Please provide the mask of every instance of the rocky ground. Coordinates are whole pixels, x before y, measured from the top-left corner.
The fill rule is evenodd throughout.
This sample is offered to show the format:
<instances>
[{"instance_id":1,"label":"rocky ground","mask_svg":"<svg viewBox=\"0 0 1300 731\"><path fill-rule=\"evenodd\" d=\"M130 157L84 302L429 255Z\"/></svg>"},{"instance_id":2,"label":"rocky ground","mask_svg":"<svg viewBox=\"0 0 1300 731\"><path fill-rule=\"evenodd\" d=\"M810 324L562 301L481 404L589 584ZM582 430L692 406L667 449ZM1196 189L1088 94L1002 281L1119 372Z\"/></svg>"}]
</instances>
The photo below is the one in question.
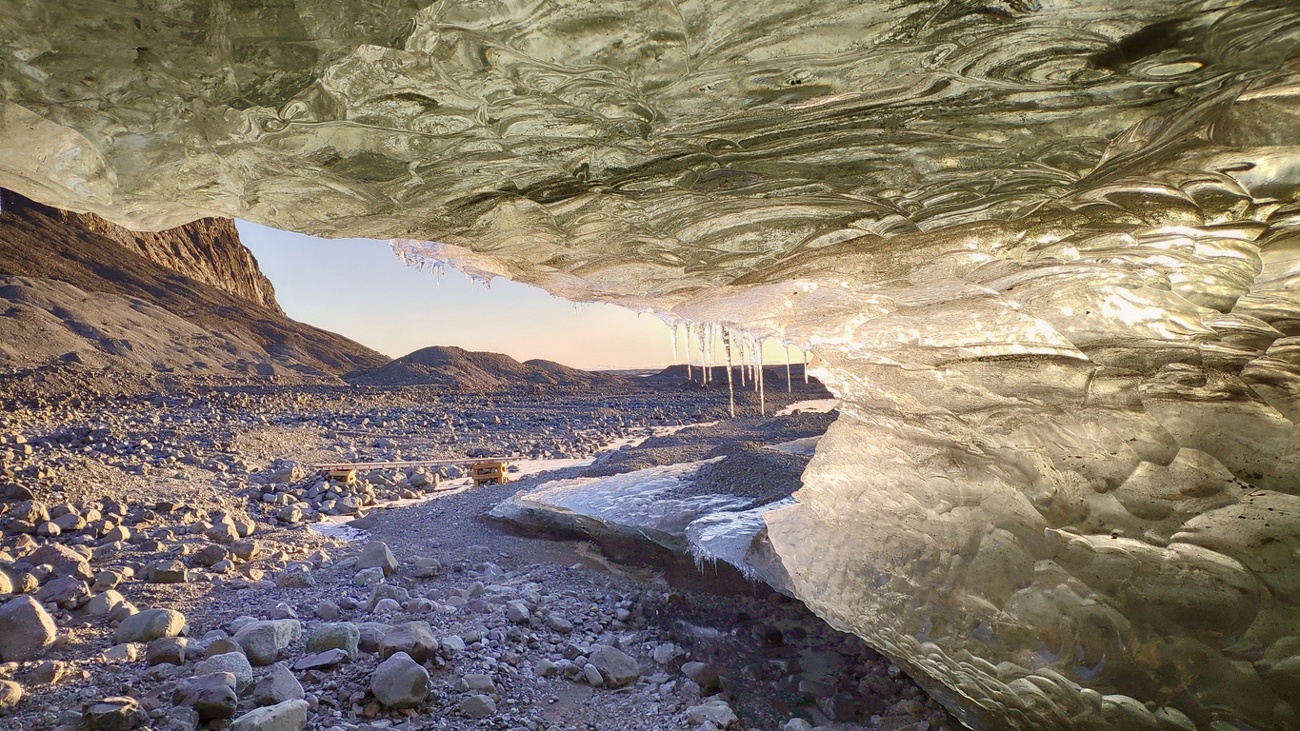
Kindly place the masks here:
<instances>
[{"instance_id":1,"label":"rocky ground","mask_svg":"<svg viewBox=\"0 0 1300 731\"><path fill-rule=\"evenodd\" d=\"M324 462L509 454L520 460L577 458L659 427L714 421L726 414L726 392L660 387L609 392L538 390L451 396L431 389L131 387L103 384L70 392L68 377L0 381L4 499L0 526L0 727L30 729L346 729L886 729L955 729L958 725L901 671L851 636L835 632L790 598L724 577L650 563L620 564L580 537L515 535L481 518L494 504L549 476L475 489L457 487L455 469L368 470L351 484L323 481L308 466ZM619 470L708 454L740 454L735 473L708 471L708 490L729 484L758 495L787 493L800 468L792 458L757 455L745 446L772 434L825 429L824 414L776 418L750 416L695 432L708 438L664 436L568 472ZM350 519L354 541L344 542L311 529ZM769 405L809 396L769 394Z\"/></svg>"}]
</instances>

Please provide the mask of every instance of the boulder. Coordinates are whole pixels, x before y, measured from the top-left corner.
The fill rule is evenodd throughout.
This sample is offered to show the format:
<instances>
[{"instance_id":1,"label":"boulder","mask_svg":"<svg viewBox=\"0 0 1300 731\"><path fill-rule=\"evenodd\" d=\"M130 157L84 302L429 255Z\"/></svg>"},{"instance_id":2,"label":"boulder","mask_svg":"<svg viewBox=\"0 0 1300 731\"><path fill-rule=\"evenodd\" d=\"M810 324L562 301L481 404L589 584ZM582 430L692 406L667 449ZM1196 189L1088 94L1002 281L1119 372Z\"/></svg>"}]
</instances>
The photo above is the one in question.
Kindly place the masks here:
<instances>
[{"instance_id":1,"label":"boulder","mask_svg":"<svg viewBox=\"0 0 1300 731\"><path fill-rule=\"evenodd\" d=\"M0 680L0 713L6 712L15 707L19 702L23 695L23 689L18 683L7 680Z\"/></svg>"},{"instance_id":2,"label":"boulder","mask_svg":"<svg viewBox=\"0 0 1300 731\"><path fill-rule=\"evenodd\" d=\"M164 637L180 636L185 627L185 618L182 613L169 609L150 609L135 614L123 619L115 631L114 643L146 643Z\"/></svg>"},{"instance_id":3,"label":"boulder","mask_svg":"<svg viewBox=\"0 0 1300 731\"><path fill-rule=\"evenodd\" d=\"M289 700L302 700L305 696L304 689L299 681L284 663L276 663L264 677L258 682L253 691L253 702L260 706L270 706Z\"/></svg>"},{"instance_id":4,"label":"boulder","mask_svg":"<svg viewBox=\"0 0 1300 731\"><path fill-rule=\"evenodd\" d=\"M31 660L43 654L54 642L57 634L54 620L39 602L29 596L21 596L10 600L0 607L0 661L11 662Z\"/></svg>"},{"instance_id":5,"label":"boulder","mask_svg":"<svg viewBox=\"0 0 1300 731\"><path fill-rule=\"evenodd\" d=\"M429 694L430 677L427 670L406 653L400 651L393 654L377 666L371 677L370 687L372 692L381 704L389 708L409 708L418 706Z\"/></svg>"},{"instance_id":6,"label":"boulder","mask_svg":"<svg viewBox=\"0 0 1300 731\"><path fill-rule=\"evenodd\" d=\"M233 652L211 656L195 665L194 671L195 675L203 675L215 673L228 673L235 677L235 687L238 692L242 692L252 685L254 678L252 666L244 655L238 652Z\"/></svg>"},{"instance_id":7,"label":"boulder","mask_svg":"<svg viewBox=\"0 0 1300 731\"><path fill-rule=\"evenodd\" d=\"M304 700L295 699L255 709L235 719L229 727L229 731L301 731L306 727L309 704Z\"/></svg>"},{"instance_id":8,"label":"boulder","mask_svg":"<svg viewBox=\"0 0 1300 731\"><path fill-rule=\"evenodd\" d=\"M346 652L349 659L355 660L359 654L360 631L356 625L350 622L328 623L318 626L311 634L307 643L308 652L316 653L335 648L341 649Z\"/></svg>"},{"instance_id":9,"label":"boulder","mask_svg":"<svg viewBox=\"0 0 1300 731\"><path fill-rule=\"evenodd\" d=\"M600 673L606 687L617 688L626 686L636 681L640 674L640 669L637 661L630 656L618 649L607 645L597 645L589 655L589 661Z\"/></svg>"},{"instance_id":10,"label":"boulder","mask_svg":"<svg viewBox=\"0 0 1300 731\"><path fill-rule=\"evenodd\" d=\"M263 666L273 664L282 652L301 637L302 626L300 621L292 619L256 621L241 627L232 639L242 647L250 662L255 666Z\"/></svg>"},{"instance_id":11,"label":"boulder","mask_svg":"<svg viewBox=\"0 0 1300 731\"><path fill-rule=\"evenodd\" d=\"M69 547L59 543L49 543L38 548L26 557L24 561L32 566L49 565L56 576L72 576L89 581L93 578L86 557Z\"/></svg>"},{"instance_id":12,"label":"boulder","mask_svg":"<svg viewBox=\"0 0 1300 731\"><path fill-rule=\"evenodd\" d=\"M485 718L496 713L496 706L491 697L481 694L476 694L467 697L460 702L459 709L461 713L471 718L478 719Z\"/></svg>"},{"instance_id":13,"label":"boulder","mask_svg":"<svg viewBox=\"0 0 1300 731\"><path fill-rule=\"evenodd\" d=\"M235 714L239 700L236 691L236 679L233 674L226 672L216 672L193 677L181 683L173 694L173 704L193 707L201 720L207 722L217 719L232 718Z\"/></svg>"},{"instance_id":14,"label":"boulder","mask_svg":"<svg viewBox=\"0 0 1300 731\"><path fill-rule=\"evenodd\" d=\"M438 647L438 642L432 633L430 626L424 622L408 622L394 626L385 633L379 647L380 659L386 659L399 652L404 653L418 662L423 662L433 657Z\"/></svg>"},{"instance_id":15,"label":"boulder","mask_svg":"<svg viewBox=\"0 0 1300 731\"><path fill-rule=\"evenodd\" d=\"M376 567L381 568L385 576L392 575L396 571L398 563L388 546L382 542L376 542L366 545L363 549L356 565L358 570Z\"/></svg>"},{"instance_id":16,"label":"boulder","mask_svg":"<svg viewBox=\"0 0 1300 731\"><path fill-rule=\"evenodd\" d=\"M85 704L82 716L88 731L129 731L141 726L148 720L148 716L135 699L127 697L111 697Z\"/></svg>"}]
</instances>

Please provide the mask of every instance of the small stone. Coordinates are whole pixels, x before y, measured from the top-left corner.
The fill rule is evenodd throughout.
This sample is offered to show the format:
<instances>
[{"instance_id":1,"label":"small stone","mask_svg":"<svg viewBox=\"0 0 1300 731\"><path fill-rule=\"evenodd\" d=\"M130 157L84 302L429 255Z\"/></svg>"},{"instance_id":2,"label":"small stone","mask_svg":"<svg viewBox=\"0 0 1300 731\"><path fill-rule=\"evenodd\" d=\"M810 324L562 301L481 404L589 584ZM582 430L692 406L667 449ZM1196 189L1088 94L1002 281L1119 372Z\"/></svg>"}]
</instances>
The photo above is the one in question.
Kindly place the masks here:
<instances>
[{"instance_id":1,"label":"small stone","mask_svg":"<svg viewBox=\"0 0 1300 731\"><path fill-rule=\"evenodd\" d=\"M7 680L0 680L0 712L5 712L15 707L19 702L23 695L23 689L18 683Z\"/></svg>"},{"instance_id":2,"label":"small stone","mask_svg":"<svg viewBox=\"0 0 1300 731\"><path fill-rule=\"evenodd\" d=\"M459 705L459 709L461 713L471 718L480 719L495 714L497 709L494 701L489 696L481 694L476 694L463 699Z\"/></svg>"},{"instance_id":3,"label":"small stone","mask_svg":"<svg viewBox=\"0 0 1300 731\"><path fill-rule=\"evenodd\" d=\"M363 548L355 568L362 570L375 567L380 568L385 576L391 575L396 572L398 564L387 544L380 542L375 542L367 545Z\"/></svg>"},{"instance_id":4,"label":"small stone","mask_svg":"<svg viewBox=\"0 0 1300 731\"><path fill-rule=\"evenodd\" d=\"M604 680L598 668L593 664L589 662L583 665L582 672L584 678L587 683L593 687L602 687L604 684Z\"/></svg>"},{"instance_id":5,"label":"small stone","mask_svg":"<svg viewBox=\"0 0 1300 731\"><path fill-rule=\"evenodd\" d=\"M276 586L280 588L307 588L315 586L317 582L312 574L308 569L300 567L295 569L286 570L277 574L275 581Z\"/></svg>"},{"instance_id":6,"label":"small stone","mask_svg":"<svg viewBox=\"0 0 1300 731\"><path fill-rule=\"evenodd\" d=\"M419 705L428 695L430 679L427 670L404 652L398 651L377 666L371 677L370 688L375 697L385 706L391 708L411 708Z\"/></svg>"},{"instance_id":7,"label":"small stone","mask_svg":"<svg viewBox=\"0 0 1300 731\"><path fill-rule=\"evenodd\" d=\"M438 642L433 635L429 624L424 622L410 622L394 626L385 633L379 647L380 659L386 659L399 652L406 654L418 662L423 662L433 657L438 647Z\"/></svg>"},{"instance_id":8,"label":"small stone","mask_svg":"<svg viewBox=\"0 0 1300 731\"><path fill-rule=\"evenodd\" d=\"M353 577L353 585L362 587L373 586L383 583L384 579L384 573L381 567L372 567L358 571Z\"/></svg>"},{"instance_id":9,"label":"small stone","mask_svg":"<svg viewBox=\"0 0 1300 731\"><path fill-rule=\"evenodd\" d=\"M464 675L461 680L464 684L465 689L473 691L488 693L495 693L497 689L493 679L487 674L474 673Z\"/></svg>"},{"instance_id":10,"label":"small stone","mask_svg":"<svg viewBox=\"0 0 1300 731\"><path fill-rule=\"evenodd\" d=\"M181 583L188 583L189 579L188 570L182 562L175 560L157 562L151 565L147 573L148 579L151 583L162 583L166 584Z\"/></svg>"},{"instance_id":11,"label":"small stone","mask_svg":"<svg viewBox=\"0 0 1300 731\"><path fill-rule=\"evenodd\" d=\"M146 665L153 666L161 664L184 665L187 658L195 653L189 646L189 639L182 637L168 637L151 641L146 647Z\"/></svg>"},{"instance_id":12,"label":"small stone","mask_svg":"<svg viewBox=\"0 0 1300 731\"><path fill-rule=\"evenodd\" d=\"M237 692L242 692L252 685L254 678L252 666L243 654L236 652L232 652L209 657L196 665L194 669L195 675L202 675L214 673L229 673L235 677Z\"/></svg>"},{"instance_id":13,"label":"small stone","mask_svg":"<svg viewBox=\"0 0 1300 731\"><path fill-rule=\"evenodd\" d=\"M134 642L148 642L163 637L171 637L179 635L185 627L185 616L178 611L167 609L151 609L137 613L122 620L115 632L114 639L115 643Z\"/></svg>"},{"instance_id":14,"label":"small stone","mask_svg":"<svg viewBox=\"0 0 1300 731\"><path fill-rule=\"evenodd\" d=\"M234 640L242 647L250 662L257 667L273 664L282 652L301 637L302 632L301 623L296 619L257 621L242 627L234 634Z\"/></svg>"},{"instance_id":15,"label":"small stone","mask_svg":"<svg viewBox=\"0 0 1300 731\"><path fill-rule=\"evenodd\" d=\"M705 663L697 662L687 662L682 665L681 670L684 675L697 684L706 695L718 692L721 687L720 678L715 668Z\"/></svg>"},{"instance_id":16,"label":"small stone","mask_svg":"<svg viewBox=\"0 0 1300 731\"><path fill-rule=\"evenodd\" d=\"M284 663L277 663L271 667L270 672L258 682L253 692L253 702L260 706L273 705L288 700L300 700L305 697L304 690L301 684L294 675Z\"/></svg>"},{"instance_id":17,"label":"small stone","mask_svg":"<svg viewBox=\"0 0 1300 731\"><path fill-rule=\"evenodd\" d=\"M737 718L734 712L729 705L722 701L715 701L708 703L689 707L686 712L687 720L693 724L699 724L710 723L717 728L724 728L736 722Z\"/></svg>"},{"instance_id":18,"label":"small stone","mask_svg":"<svg viewBox=\"0 0 1300 731\"><path fill-rule=\"evenodd\" d=\"M258 708L235 719L229 727L229 731L301 731L306 727L309 704L304 700L294 700L285 701L271 706Z\"/></svg>"},{"instance_id":19,"label":"small stone","mask_svg":"<svg viewBox=\"0 0 1300 731\"><path fill-rule=\"evenodd\" d=\"M546 620L547 626L554 631L561 634L569 634L574 628L573 623L565 618L555 614L550 614Z\"/></svg>"},{"instance_id":20,"label":"small stone","mask_svg":"<svg viewBox=\"0 0 1300 731\"><path fill-rule=\"evenodd\" d=\"M86 610L91 614L95 616L106 616L118 605L125 601L123 595L112 589L108 589L93 596L86 605Z\"/></svg>"},{"instance_id":21,"label":"small stone","mask_svg":"<svg viewBox=\"0 0 1300 731\"><path fill-rule=\"evenodd\" d=\"M337 619L340 615L340 610L339 605L334 602L327 600L323 600L318 603L314 609L315 615L322 620L331 621Z\"/></svg>"},{"instance_id":22,"label":"small stone","mask_svg":"<svg viewBox=\"0 0 1300 731\"><path fill-rule=\"evenodd\" d=\"M88 704L83 711L83 718L89 731L128 731L147 723L148 716L135 699L124 697L110 697Z\"/></svg>"},{"instance_id":23,"label":"small stone","mask_svg":"<svg viewBox=\"0 0 1300 731\"><path fill-rule=\"evenodd\" d=\"M345 650L348 659L355 660L359 654L360 632L356 624L349 622L322 624L313 631L307 642L307 648L308 652L316 653L335 648Z\"/></svg>"},{"instance_id":24,"label":"small stone","mask_svg":"<svg viewBox=\"0 0 1300 731\"><path fill-rule=\"evenodd\" d=\"M813 727L808 721L802 718L792 718L783 725L781 731L812 731Z\"/></svg>"},{"instance_id":25,"label":"small stone","mask_svg":"<svg viewBox=\"0 0 1300 731\"><path fill-rule=\"evenodd\" d=\"M216 672L193 677L183 682L173 694L173 703L194 708L201 720L208 721L234 717L238 704L238 696L236 692L236 679L233 674L226 672Z\"/></svg>"},{"instance_id":26,"label":"small stone","mask_svg":"<svg viewBox=\"0 0 1300 731\"><path fill-rule=\"evenodd\" d=\"M511 623L520 625L527 624L531 617L531 613L526 603L522 601L516 600L508 602L506 606L507 614L507 618Z\"/></svg>"},{"instance_id":27,"label":"small stone","mask_svg":"<svg viewBox=\"0 0 1300 731\"><path fill-rule=\"evenodd\" d=\"M607 687L617 688L626 686L637 680L640 675L640 668L635 659L618 649L607 645L597 645L589 656L589 660L599 671Z\"/></svg>"},{"instance_id":28,"label":"small stone","mask_svg":"<svg viewBox=\"0 0 1300 731\"><path fill-rule=\"evenodd\" d=\"M0 607L0 661L11 662L31 660L43 654L56 640L56 626L52 617L39 602L28 596L21 596L10 600Z\"/></svg>"},{"instance_id":29,"label":"small stone","mask_svg":"<svg viewBox=\"0 0 1300 731\"><path fill-rule=\"evenodd\" d=\"M334 667L351 659L345 650L335 648L304 656L293 663L292 668L299 671L326 669Z\"/></svg>"},{"instance_id":30,"label":"small stone","mask_svg":"<svg viewBox=\"0 0 1300 731\"><path fill-rule=\"evenodd\" d=\"M142 658L145 650L145 645L138 643L119 643L105 650L101 655L103 661L110 664L125 663L132 663L136 662Z\"/></svg>"}]
</instances>

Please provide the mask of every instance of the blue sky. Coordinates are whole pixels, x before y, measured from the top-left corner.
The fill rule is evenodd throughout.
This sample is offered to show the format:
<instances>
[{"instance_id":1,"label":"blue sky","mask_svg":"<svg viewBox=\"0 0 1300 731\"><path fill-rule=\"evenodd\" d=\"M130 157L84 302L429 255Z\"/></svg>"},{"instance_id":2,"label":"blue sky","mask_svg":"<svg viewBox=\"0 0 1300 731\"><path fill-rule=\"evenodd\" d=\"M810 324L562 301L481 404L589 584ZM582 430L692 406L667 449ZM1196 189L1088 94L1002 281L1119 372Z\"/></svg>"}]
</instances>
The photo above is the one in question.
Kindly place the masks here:
<instances>
[{"instance_id":1,"label":"blue sky","mask_svg":"<svg viewBox=\"0 0 1300 731\"><path fill-rule=\"evenodd\" d=\"M671 330L659 318L604 304L575 304L553 297L539 289L496 278L488 288L449 268L443 277L405 267L390 250L387 242L362 239L323 239L238 221L239 234L275 287L277 299L289 317L347 336L394 358L429 345L455 345L471 350L502 352L520 360L543 358L587 369L661 367L672 362Z\"/></svg>"}]
</instances>

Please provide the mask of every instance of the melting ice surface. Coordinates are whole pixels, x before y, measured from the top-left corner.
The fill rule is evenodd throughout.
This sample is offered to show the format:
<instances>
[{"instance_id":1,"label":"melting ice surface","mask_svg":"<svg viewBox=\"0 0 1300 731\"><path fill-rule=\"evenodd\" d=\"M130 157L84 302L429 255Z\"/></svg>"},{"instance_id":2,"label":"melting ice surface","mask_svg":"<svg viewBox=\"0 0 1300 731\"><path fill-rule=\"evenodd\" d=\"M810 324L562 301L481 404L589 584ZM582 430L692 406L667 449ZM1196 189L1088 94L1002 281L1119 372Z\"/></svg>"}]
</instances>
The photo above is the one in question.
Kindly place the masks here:
<instances>
[{"instance_id":1,"label":"melting ice surface","mask_svg":"<svg viewBox=\"0 0 1300 731\"><path fill-rule=\"evenodd\" d=\"M819 444L795 503L762 516L792 590L823 618L889 654L975 729L1300 729L1300 133L1300 6L1293 0L897 0L769 0L429 3L299 0L267 13L262 3L8 2L0 6L0 184L43 201L154 229L214 213L312 233L412 240L408 253L521 280L574 299L607 301L813 350L816 373L842 400L841 417Z\"/></svg>"},{"instance_id":2,"label":"melting ice surface","mask_svg":"<svg viewBox=\"0 0 1300 731\"><path fill-rule=\"evenodd\" d=\"M680 553L686 549L686 528L698 518L720 511L748 507L753 500L722 494L691 494L687 489L691 477L701 466L724 459L720 457L709 460L655 467L605 477L564 479L549 482L531 490L523 491L494 508L491 514L498 518L534 522L558 528L580 529L593 533L648 540Z\"/></svg>"}]
</instances>

